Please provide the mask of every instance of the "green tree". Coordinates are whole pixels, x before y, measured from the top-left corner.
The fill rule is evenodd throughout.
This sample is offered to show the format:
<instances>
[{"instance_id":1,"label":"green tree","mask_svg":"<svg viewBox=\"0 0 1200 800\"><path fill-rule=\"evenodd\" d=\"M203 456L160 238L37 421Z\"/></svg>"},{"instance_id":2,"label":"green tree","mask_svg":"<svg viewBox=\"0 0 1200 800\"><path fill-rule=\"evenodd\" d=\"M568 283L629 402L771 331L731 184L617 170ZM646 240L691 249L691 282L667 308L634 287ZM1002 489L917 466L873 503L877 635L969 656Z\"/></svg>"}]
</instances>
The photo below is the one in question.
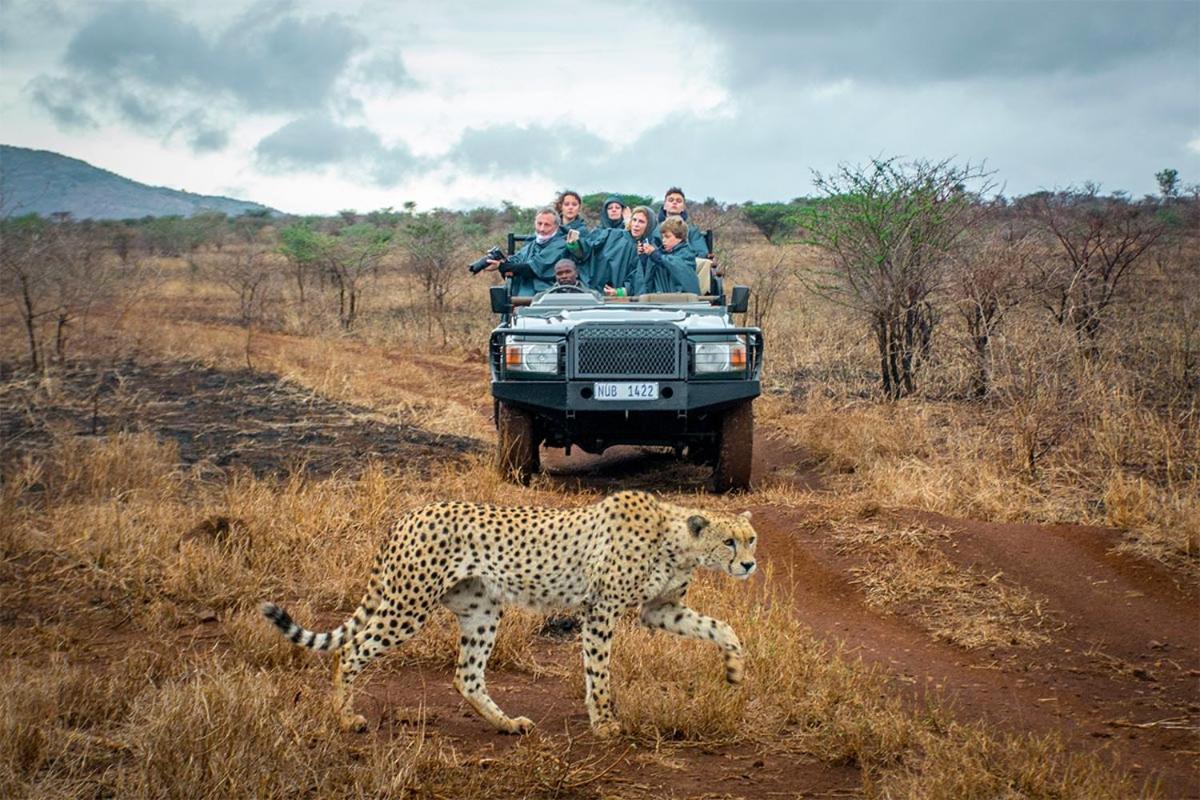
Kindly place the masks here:
<instances>
[{"instance_id":1,"label":"green tree","mask_svg":"<svg viewBox=\"0 0 1200 800\"><path fill-rule=\"evenodd\" d=\"M339 320L344 329L352 328L360 311L364 292L378 275L380 262L390 247L394 232L363 222L345 227L333 236L321 235L320 244L325 261L338 289L339 303Z\"/></svg>"},{"instance_id":2,"label":"green tree","mask_svg":"<svg viewBox=\"0 0 1200 800\"><path fill-rule=\"evenodd\" d=\"M742 206L743 213L750 222L755 225L766 238L774 243L779 243L796 232L802 221L802 208L794 204L774 203L766 203L756 204L748 203Z\"/></svg>"},{"instance_id":3,"label":"green tree","mask_svg":"<svg viewBox=\"0 0 1200 800\"><path fill-rule=\"evenodd\" d=\"M1179 187L1179 175L1177 170L1172 168L1165 168L1154 175L1159 185L1160 191L1164 199L1169 200L1174 198L1178 195Z\"/></svg>"},{"instance_id":4,"label":"green tree","mask_svg":"<svg viewBox=\"0 0 1200 800\"><path fill-rule=\"evenodd\" d=\"M279 251L285 258L291 267L293 279L298 293L298 301L302 311L305 304L307 281L313 271L319 268L324 251L323 235L314 230L309 220L294 223L282 229L279 234L280 242Z\"/></svg>"},{"instance_id":5,"label":"green tree","mask_svg":"<svg viewBox=\"0 0 1200 800\"><path fill-rule=\"evenodd\" d=\"M436 320L441 330L444 345L447 339L445 320L446 301L460 262L457 250L455 232L451 222L433 213L426 212L413 217L400 231L400 246L405 255L407 269L419 280L424 291L430 320Z\"/></svg>"},{"instance_id":6,"label":"green tree","mask_svg":"<svg viewBox=\"0 0 1200 800\"><path fill-rule=\"evenodd\" d=\"M915 392L918 366L929 356L936 319L930 297L941 288L949 258L963 231L975 220L981 208L977 197L989 188L987 173L977 166L918 160L905 164L894 158L872 160L866 167L843 165L831 175L815 174L815 184L825 200L803 210L802 223L807 232L806 242L827 252L831 263L803 279L819 293L860 313L877 342L883 393L894 399ZM974 194L966 191L970 184L980 185Z\"/></svg>"}]
</instances>

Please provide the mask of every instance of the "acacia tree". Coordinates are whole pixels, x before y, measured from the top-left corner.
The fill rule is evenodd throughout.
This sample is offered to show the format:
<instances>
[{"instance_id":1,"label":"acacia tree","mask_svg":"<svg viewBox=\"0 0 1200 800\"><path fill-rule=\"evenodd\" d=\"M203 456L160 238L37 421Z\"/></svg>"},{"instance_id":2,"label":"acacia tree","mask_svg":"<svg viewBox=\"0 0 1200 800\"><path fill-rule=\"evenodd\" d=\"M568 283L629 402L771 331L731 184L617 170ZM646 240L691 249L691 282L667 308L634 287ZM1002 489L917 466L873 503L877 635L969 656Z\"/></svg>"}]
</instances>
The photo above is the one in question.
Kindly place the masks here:
<instances>
[{"instance_id":1,"label":"acacia tree","mask_svg":"<svg viewBox=\"0 0 1200 800\"><path fill-rule=\"evenodd\" d=\"M959 249L948 271L947 288L954 308L964 324L968 337L974 369L971 381L973 394L980 399L989 395L992 383L992 341L1006 313L1024 300L1029 292L1029 269L1036 257L1036 243L1027 226L1011 222L982 231L968 246Z\"/></svg>"},{"instance_id":2,"label":"acacia tree","mask_svg":"<svg viewBox=\"0 0 1200 800\"><path fill-rule=\"evenodd\" d=\"M977 218L981 210L977 197L989 189L988 173L978 166L919 160L905 163L893 158L872 160L867 167L843 165L830 175L815 174L814 184L824 199L803 210L802 219L807 243L823 249L832 262L803 279L817 292L858 312L869 325L878 347L883 394L895 399L915 391L917 367L929 354L936 320L931 298L942 286L947 263L964 230ZM968 191L969 184L978 184L974 192Z\"/></svg>"},{"instance_id":3,"label":"acacia tree","mask_svg":"<svg viewBox=\"0 0 1200 800\"><path fill-rule=\"evenodd\" d=\"M1033 219L1058 245L1060 258L1050 260L1041 267L1038 277L1046 308L1059 325L1071 327L1090 355L1098 355L1098 341L1109 309L1120 297L1124 282L1135 270L1141 258L1165 234L1166 228L1155 207L1131 203L1122 197L1099 197L1092 186L1083 192L1070 190L1041 194L1032 200Z\"/></svg>"},{"instance_id":4,"label":"acacia tree","mask_svg":"<svg viewBox=\"0 0 1200 800\"><path fill-rule=\"evenodd\" d=\"M279 251L291 265L293 278L298 294L298 301L302 314L305 304L305 291L309 272L318 266L322 253L321 235L316 232L308 222L298 222L282 229L279 234L280 242Z\"/></svg>"},{"instance_id":5,"label":"acacia tree","mask_svg":"<svg viewBox=\"0 0 1200 800\"><path fill-rule=\"evenodd\" d=\"M14 218L0 219L0 293L16 308L24 326L28 345L30 369L36 372L42 365L42 351L39 330L42 321L51 310L47 297L49 293L48 274L43 265L47 253L52 245L52 233L49 223L35 214Z\"/></svg>"},{"instance_id":6,"label":"acacia tree","mask_svg":"<svg viewBox=\"0 0 1200 800\"><path fill-rule=\"evenodd\" d=\"M430 319L436 319L441 330L443 345L448 341L444 315L447 298L460 262L457 252L454 231L449 223L435 214L426 212L412 217L400 231L400 245L405 255L407 268L419 279L424 290Z\"/></svg>"},{"instance_id":7,"label":"acacia tree","mask_svg":"<svg viewBox=\"0 0 1200 800\"><path fill-rule=\"evenodd\" d=\"M239 324L245 330L244 355L247 368L253 370L252 357L253 336L256 326L262 323L277 287L277 272L269 258L269 250L260 240L254 239L237 248L230 248L231 252L211 258L206 268L214 280L232 292L237 299Z\"/></svg>"},{"instance_id":8,"label":"acacia tree","mask_svg":"<svg viewBox=\"0 0 1200 800\"><path fill-rule=\"evenodd\" d=\"M321 235L322 260L328 268L338 290L339 302L339 319L344 329L351 329L359 312L363 292L379 273L380 262L389 249L394 234L391 230L379 228L369 223L359 223L343 228L333 236Z\"/></svg>"}]
</instances>

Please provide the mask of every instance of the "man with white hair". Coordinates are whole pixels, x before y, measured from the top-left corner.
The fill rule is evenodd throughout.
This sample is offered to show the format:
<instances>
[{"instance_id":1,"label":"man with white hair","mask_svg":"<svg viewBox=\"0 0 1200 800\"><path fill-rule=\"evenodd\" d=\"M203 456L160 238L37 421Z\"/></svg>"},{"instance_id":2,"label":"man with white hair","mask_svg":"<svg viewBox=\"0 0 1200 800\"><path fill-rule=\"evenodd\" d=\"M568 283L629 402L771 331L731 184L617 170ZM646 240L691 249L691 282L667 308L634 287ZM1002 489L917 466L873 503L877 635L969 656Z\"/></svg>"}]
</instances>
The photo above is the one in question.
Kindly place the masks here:
<instances>
[{"instance_id":1,"label":"man with white hair","mask_svg":"<svg viewBox=\"0 0 1200 800\"><path fill-rule=\"evenodd\" d=\"M490 271L499 270L503 275L512 277L512 296L531 296L555 285L555 264L568 255L566 238L560 228L560 217L552 207L543 207L536 212L534 227L535 237L524 245L518 252L504 260L488 260L486 269Z\"/></svg>"}]
</instances>

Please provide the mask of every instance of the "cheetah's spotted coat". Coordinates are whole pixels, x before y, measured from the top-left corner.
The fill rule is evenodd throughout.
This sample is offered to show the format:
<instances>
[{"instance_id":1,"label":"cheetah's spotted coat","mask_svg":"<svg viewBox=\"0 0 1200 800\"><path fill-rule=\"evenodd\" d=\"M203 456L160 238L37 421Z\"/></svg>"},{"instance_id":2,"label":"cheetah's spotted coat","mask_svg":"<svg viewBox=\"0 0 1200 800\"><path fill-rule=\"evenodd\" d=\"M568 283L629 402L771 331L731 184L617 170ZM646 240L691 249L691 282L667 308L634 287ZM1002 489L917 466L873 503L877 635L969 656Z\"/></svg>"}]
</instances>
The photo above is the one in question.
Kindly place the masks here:
<instances>
[{"instance_id":1,"label":"cheetah's spotted coat","mask_svg":"<svg viewBox=\"0 0 1200 800\"><path fill-rule=\"evenodd\" d=\"M524 733L533 726L528 718L507 716L487 694L484 674L504 605L519 605L537 610L570 609L581 612L588 713L594 733L603 737L619 732L609 685L609 659L614 628L622 611L640 606L643 625L714 643L723 650L727 679L736 685L742 681L743 659L740 642L727 623L694 612L683 601L694 569L708 568L746 579L755 569L755 533L748 520L749 512L739 515L699 512L660 501L645 493L625 491L580 509L503 507L455 502L436 503L415 510L402 517L377 555L362 603L349 619L331 632L317 633L298 626L282 608L266 602L261 610L292 642L317 650L341 649L334 677L334 698L346 727L362 730L366 721L352 710L352 682L371 660L416 634L440 602L458 615L460 630L460 652L454 686L483 718L505 733Z\"/></svg>"}]
</instances>

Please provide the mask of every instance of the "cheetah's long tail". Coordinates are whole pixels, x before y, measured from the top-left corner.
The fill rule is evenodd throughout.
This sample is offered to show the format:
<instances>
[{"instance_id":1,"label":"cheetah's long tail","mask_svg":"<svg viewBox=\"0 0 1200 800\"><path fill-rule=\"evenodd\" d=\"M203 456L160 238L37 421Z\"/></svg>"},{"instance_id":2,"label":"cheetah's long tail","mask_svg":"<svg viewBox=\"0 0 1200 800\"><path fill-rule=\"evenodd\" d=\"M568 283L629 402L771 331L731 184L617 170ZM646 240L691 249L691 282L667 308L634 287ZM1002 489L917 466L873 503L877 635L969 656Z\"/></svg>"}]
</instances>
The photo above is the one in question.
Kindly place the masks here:
<instances>
[{"instance_id":1,"label":"cheetah's long tail","mask_svg":"<svg viewBox=\"0 0 1200 800\"><path fill-rule=\"evenodd\" d=\"M327 632L316 632L305 628L296 623L284 609L272 602L264 602L261 607L262 614L269 620L289 639L296 644L315 650L322 651L337 649L355 633L366 622L367 610L361 607L339 627Z\"/></svg>"}]
</instances>

